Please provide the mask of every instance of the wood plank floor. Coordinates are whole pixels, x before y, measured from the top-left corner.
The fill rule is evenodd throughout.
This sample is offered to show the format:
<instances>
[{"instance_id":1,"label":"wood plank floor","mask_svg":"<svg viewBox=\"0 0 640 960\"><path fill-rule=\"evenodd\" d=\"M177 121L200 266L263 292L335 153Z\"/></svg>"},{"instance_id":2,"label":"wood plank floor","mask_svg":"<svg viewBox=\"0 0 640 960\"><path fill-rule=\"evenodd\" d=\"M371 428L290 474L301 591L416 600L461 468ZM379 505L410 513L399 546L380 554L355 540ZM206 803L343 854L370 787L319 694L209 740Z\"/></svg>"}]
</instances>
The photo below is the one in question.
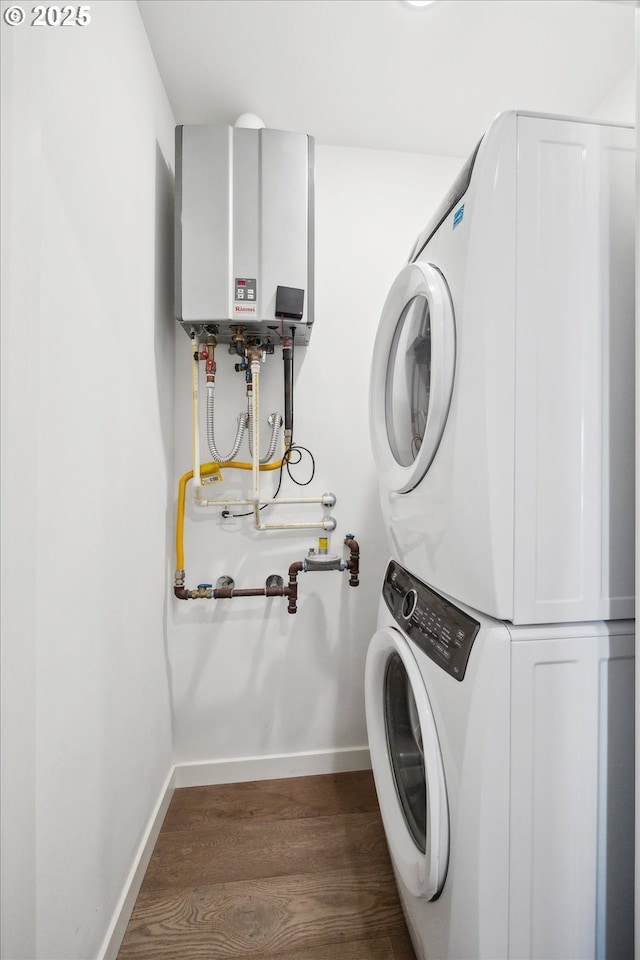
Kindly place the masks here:
<instances>
[{"instance_id":1,"label":"wood plank floor","mask_svg":"<svg viewBox=\"0 0 640 960\"><path fill-rule=\"evenodd\" d=\"M363 772L181 789L175 791L124 938L117 960L232 960L239 957L255 960L415 960L394 882L371 772Z\"/></svg>"}]
</instances>

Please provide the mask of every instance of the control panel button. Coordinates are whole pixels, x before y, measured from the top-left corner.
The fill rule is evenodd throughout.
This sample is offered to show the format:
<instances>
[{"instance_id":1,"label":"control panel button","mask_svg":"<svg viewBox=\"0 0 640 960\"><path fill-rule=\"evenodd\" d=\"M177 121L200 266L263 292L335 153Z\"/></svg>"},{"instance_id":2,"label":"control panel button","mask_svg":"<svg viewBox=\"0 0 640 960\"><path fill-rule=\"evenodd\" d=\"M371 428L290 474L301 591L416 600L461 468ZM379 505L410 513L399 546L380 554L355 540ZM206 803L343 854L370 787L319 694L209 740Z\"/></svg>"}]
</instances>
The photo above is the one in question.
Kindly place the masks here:
<instances>
[{"instance_id":1,"label":"control panel button","mask_svg":"<svg viewBox=\"0 0 640 960\"><path fill-rule=\"evenodd\" d=\"M410 620L416 608L418 597L417 591L414 589L410 589L405 595L402 602L401 613L403 619Z\"/></svg>"}]
</instances>

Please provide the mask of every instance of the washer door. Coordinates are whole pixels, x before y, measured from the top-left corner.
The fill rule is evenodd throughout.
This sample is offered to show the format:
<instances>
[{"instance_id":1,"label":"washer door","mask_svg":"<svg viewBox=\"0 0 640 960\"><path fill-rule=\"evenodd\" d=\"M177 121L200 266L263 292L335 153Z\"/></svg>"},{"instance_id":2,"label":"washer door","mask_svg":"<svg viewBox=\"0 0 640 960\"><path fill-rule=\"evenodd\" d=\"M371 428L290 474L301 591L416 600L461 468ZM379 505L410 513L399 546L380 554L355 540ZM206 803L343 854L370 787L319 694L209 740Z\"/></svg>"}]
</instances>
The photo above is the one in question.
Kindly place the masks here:
<instances>
[{"instance_id":1,"label":"washer door","mask_svg":"<svg viewBox=\"0 0 640 960\"><path fill-rule=\"evenodd\" d=\"M370 418L372 447L381 479L388 489L401 493L412 490L425 475L435 455L443 433L452 396L455 362L455 326L453 306L447 283L438 269L432 264L417 262L405 267L393 283L384 305L374 346L370 385Z\"/></svg>"},{"instance_id":2,"label":"washer door","mask_svg":"<svg viewBox=\"0 0 640 960\"><path fill-rule=\"evenodd\" d=\"M449 821L444 771L438 738L427 690L408 642L397 629L387 627L377 632L371 641L367 655L365 678L366 716L373 772L388 844L396 870L412 895L431 900L439 895L445 882L449 852Z\"/></svg>"}]
</instances>

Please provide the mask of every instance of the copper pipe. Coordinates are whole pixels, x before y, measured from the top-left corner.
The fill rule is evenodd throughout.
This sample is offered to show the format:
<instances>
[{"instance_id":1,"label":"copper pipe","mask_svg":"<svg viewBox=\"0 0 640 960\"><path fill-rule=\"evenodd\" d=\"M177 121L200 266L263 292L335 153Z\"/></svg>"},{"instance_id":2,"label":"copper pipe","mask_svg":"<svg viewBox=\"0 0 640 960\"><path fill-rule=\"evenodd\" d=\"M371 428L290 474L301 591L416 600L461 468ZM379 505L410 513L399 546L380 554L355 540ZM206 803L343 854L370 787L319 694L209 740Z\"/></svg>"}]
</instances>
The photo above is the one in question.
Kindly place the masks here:
<instances>
[{"instance_id":1,"label":"copper pipe","mask_svg":"<svg viewBox=\"0 0 640 960\"><path fill-rule=\"evenodd\" d=\"M207 355L206 364L206 379L208 383L213 383L215 380L216 367L215 358L215 348L217 344L217 339L212 335L208 335L206 343L206 351Z\"/></svg>"},{"instance_id":2,"label":"copper pipe","mask_svg":"<svg viewBox=\"0 0 640 960\"><path fill-rule=\"evenodd\" d=\"M291 564L289 571L289 584L285 586L274 585L258 588L242 588L222 587L213 589L209 588L205 591L201 589L189 590L182 585L174 584L174 594L176 598L181 600L196 599L204 599L208 598L217 600L226 599L233 599L237 597L246 597L261 596L266 598L281 597L288 597L288 612L295 614L297 610L297 575L305 568L302 560Z\"/></svg>"},{"instance_id":3,"label":"copper pipe","mask_svg":"<svg viewBox=\"0 0 640 960\"><path fill-rule=\"evenodd\" d=\"M257 588L248 588L238 589L228 586L215 588L203 585L195 590L187 590L184 585L184 570L176 571L174 590L175 597L180 600L197 599L233 599L237 597L287 597L288 601L287 611L294 615L297 611L298 587L298 575L307 568L304 561L296 561L291 564L288 571L289 579L287 586L273 585ZM350 574L349 585L354 586L359 586L359 545L352 535L348 535L343 542L349 548L350 556L346 566Z\"/></svg>"},{"instance_id":4,"label":"copper pipe","mask_svg":"<svg viewBox=\"0 0 640 960\"><path fill-rule=\"evenodd\" d=\"M350 573L349 585L355 587L359 585L359 559L360 555L358 542L354 539L352 535L345 537L344 543L350 551L350 558L347 565Z\"/></svg>"},{"instance_id":5,"label":"copper pipe","mask_svg":"<svg viewBox=\"0 0 640 960\"><path fill-rule=\"evenodd\" d=\"M219 588L212 591L212 599L232 599L238 597L261 596L267 597L286 596L286 588L282 587L274 586L266 588L249 588L239 589L227 587Z\"/></svg>"},{"instance_id":6,"label":"copper pipe","mask_svg":"<svg viewBox=\"0 0 640 960\"><path fill-rule=\"evenodd\" d=\"M297 578L298 574L304 569L304 565L302 561L298 561L291 564L289 568L289 583L285 591L289 601L287 610L291 614L297 613L297 603L298 587Z\"/></svg>"}]
</instances>

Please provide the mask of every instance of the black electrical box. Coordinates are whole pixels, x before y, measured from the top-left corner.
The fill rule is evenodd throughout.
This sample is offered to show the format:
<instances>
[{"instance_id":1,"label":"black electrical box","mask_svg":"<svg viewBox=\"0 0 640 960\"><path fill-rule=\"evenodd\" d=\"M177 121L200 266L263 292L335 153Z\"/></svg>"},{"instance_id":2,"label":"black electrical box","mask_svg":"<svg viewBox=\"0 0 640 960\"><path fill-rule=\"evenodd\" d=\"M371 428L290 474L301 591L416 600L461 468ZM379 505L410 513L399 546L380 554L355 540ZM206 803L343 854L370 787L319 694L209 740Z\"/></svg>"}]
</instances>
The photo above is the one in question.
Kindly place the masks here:
<instances>
[{"instance_id":1,"label":"black electrical box","mask_svg":"<svg viewBox=\"0 0 640 960\"><path fill-rule=\"evenodd\" d=\"M284 318L297 320L301 320L303 316L304 298L304 289L281 286L277 286L276 295L275 315L279 318Z\"/></svg>"}]
</instances>

